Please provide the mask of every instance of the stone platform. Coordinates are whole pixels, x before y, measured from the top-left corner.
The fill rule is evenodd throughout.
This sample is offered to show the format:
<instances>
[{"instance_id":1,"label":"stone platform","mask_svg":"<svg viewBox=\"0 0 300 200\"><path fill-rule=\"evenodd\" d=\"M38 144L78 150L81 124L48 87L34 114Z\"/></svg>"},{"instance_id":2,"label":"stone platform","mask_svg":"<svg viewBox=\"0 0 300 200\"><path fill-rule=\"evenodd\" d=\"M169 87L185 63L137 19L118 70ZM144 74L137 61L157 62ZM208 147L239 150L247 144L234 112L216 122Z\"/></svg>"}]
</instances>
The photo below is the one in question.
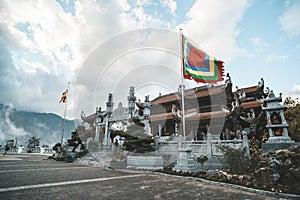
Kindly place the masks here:
<instances>
[{"instance_id":1,"label":"stone platform","mask_svg":"<svg viewBox=\"0 0 300 200\"><path fill-rule=\"evenodd\" d=\"M268 142L270 143L263 143L262 146L262 152L265 153L275 151L275 150L286 149L292 146L297 145L297 143L272 143Z\"/></svg>"},{"instance_id":2,"label":"stone platform","mask_svg":"<svg viewBox=\"0 0 300 200\"><path fill-rule=\"evenodd\" d=\"M188 148L182 148L178 149L178 154L177 163L173 169L174 171L179 172L196 172L197 170L195 165L195 161L191 156L192 149Z\"/></svg>"},{"instance_id":3,"label":"stone platform","mask_svg":"<svg viewBox=\"0 0 300 200\"><path fill-rule=\"evenodd\" d=\"M148 156L128 156L127 159L127 168L136 169L140 169L157 170L162 170L163 168L164 163L163 158L162 156L150 156L146 155Z\"/></svg>"},{"instance_id":4,"label":"stone platform","mask_svg":"<svg viewBox=\"0 0 300 200\"><path fill-rule=\"evenodd\" d=\"M282 136L272 136L274 137L269 137L268 141L262 144L262 150L264 153L273 151L282 149L286 149L292 146L296 145L295 141L293 141L290 137Z\"/></svg>"}]
</instances>

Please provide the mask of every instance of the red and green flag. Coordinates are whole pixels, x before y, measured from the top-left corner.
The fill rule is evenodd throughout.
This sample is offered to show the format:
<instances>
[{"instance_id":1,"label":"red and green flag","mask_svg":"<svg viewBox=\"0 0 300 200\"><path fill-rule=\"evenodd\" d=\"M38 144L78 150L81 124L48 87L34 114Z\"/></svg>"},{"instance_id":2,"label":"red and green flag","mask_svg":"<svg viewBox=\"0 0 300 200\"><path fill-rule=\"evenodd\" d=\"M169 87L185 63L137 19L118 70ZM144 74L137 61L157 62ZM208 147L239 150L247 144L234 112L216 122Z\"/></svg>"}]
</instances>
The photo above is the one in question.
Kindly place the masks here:
<instances>
[{"instance_id":1,"label":"red and green flag","mask_svg":"<svg viewBox=\"0 0 300 200\"><path fill-rule=\"evenodd\" d=\"M192 79L197 82L208 83L215 83L223 80L224 70L223 62L207 54L193 45L182 35L183 55L183 75L185 79L189 79L192 80Z\"/></svg>"}]
</instances>

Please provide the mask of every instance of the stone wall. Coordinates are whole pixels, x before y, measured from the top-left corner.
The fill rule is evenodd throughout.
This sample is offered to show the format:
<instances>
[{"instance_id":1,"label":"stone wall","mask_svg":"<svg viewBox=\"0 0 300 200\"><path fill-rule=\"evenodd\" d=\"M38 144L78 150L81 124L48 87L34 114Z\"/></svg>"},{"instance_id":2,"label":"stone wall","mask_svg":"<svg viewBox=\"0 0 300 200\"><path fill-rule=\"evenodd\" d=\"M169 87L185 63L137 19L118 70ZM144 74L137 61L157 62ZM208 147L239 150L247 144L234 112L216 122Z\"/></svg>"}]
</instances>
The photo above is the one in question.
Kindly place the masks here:
<instances>
[{"instance_id":1,"label":"stone wall","mask_svg":"<svg viewBox=\"0 0 300 200\"><path fill-rule=\"evenodd\" d=\"M163 168L164 162L162 156L128 156L127 159L127 168L140 169L146 169L155 170L159 169L162 170Z\"/></svg>"}]
</instances>

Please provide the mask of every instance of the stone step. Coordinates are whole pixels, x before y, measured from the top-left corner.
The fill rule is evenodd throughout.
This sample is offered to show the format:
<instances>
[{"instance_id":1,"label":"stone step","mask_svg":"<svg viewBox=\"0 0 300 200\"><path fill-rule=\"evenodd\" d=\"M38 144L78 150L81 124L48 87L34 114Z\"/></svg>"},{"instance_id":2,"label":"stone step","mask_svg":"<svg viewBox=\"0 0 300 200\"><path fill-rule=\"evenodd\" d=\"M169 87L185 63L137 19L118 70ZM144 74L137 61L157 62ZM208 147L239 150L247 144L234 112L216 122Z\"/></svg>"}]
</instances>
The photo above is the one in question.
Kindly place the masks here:
<instances>
[{"instance_id":1,"label":"stone step","mask_svg":"<svg viewBox=\"0 0 300 200\"><path fill-rule=\"evenodd\" d=\"M204 169L211 169L215 170L217 169L222 170L227 169L227 167L223 160L222 159L218 157L212 157L208 159L209 160L205 162L204 165ZM201 164L200 167L202 167Z\"/></svg>"},{"instance_id":2,"label":"stone step","mask_svg":"<svg viewBox=\"0 0 300 200\"><path fill-rule=\"evenodd\" d=\"M118 169L126 169L127 167L127 160L126 159L123 161L119 161L121 162L117 161L114 160L110 162L110 166L113 168Z\"/></svg>"}]
</instances>

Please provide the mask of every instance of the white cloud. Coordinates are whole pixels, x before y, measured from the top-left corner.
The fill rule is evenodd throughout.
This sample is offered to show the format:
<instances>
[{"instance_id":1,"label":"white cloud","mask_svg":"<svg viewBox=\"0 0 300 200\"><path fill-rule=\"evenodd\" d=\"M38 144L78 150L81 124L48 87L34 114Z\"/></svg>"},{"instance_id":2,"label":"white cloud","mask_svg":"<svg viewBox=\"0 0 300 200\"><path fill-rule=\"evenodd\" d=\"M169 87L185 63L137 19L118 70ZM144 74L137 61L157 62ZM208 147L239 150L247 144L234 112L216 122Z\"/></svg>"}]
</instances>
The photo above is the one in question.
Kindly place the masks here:
<instances>
[{"instance_id":1,"label":"white cloud","mask_svg":"<svg viewBox=\"0 0 300 200\"><path fill-rule=\"evenodd\" d=\"M10 31L10 35L12 35L19 46L35 53L38 52L47 58L56 68L58 63L67 66L72 70L79 66L81 59L80 53L78 51L79 42L77 38L79 37L75 22L70 14L66 14L55 1L24 1L20 2L12 1L4 1L4 6L7 13L0 12L2 17L4 15L2 23L6 25ZM32 32L32 40L28 39L25 33L17 29L15 25L20 22L29 24L28 30ZM65 51L60 50L67 46L72 50L73 60L65 56Z\"/></svg>"},{"instance_id":2,"label":"white cloud","mask_svg":"<svg viewBox=\"0 0 300 200\"><path fill-rule=\"evenodd\" d=\"M144 101L144 95L148 95L153 90L156 95L149 98L155 98L159 92L169 90L165 88L172 88L172 91L176 91L180 83L180 79L179 34L175 32L171 31L155 29L145 29L133 31L123 33L98 46L86 60L78 75L76 83L76 104L73 108L77 109L76 114L83 110L87 113L93 112L96 106L103 106L107 100L108 93L113 93L115 105L120 101L127 104L126 98L130 86L134 86L138 89L137 94L142 96L136 96ZM85 103L89 98L90 104ZM117 44L119 48L112 48ZM146 94L140 91L147 91ZM161 91L157 90L158 87ZM160 38L166 38L163 40Z\"/></svg>"},{"instance_id":3,"label":"white cloud","mask_svg":"<svg viewBox=\"0 0 300 200\"><path fill-rule=\"evenodd\" d=\"M31 62L23 58L21 60L22 64L23 63L28 66L30 67L26 69L24 69L25 74L27 72L33 73L31 72L36 73L38 71L48 73L50 73L49 67L48 69L46 66L39 62ZM20 67L19 68L20 70Z\"/></svg>"},{"instance_id":4,"label":"white cloud","mask_svg":"<svg viewBox=\"0 0 300 200\"><path fill-rule=\"evenodd\" d=\"M233 58L241 54L244 51L238 47L236 43L236 38L239 34L238 24L241 20L244 12L247 8L250 3L246 0L242 0L230 1L230 4L226 1L218 1L204 0L202 1L196 1L192 8L190 10L187 15L189 19L182 25L183 31L186 35L196 42L208 53L226 62L230 62Z\"/></svg>"},{"instance_id":5,"label":"white cloud","mask_svg":"<svg viewBox=\"0 0 300 200\"><path fill-rule=\"evenodd\" d=\"M59 4L55 1L33 1L35 0L21 1L5 0L1 2L0 11L0 16L1 20L0 29L1 34L0 41L0 54L3 50L4 54L0 55L1 68L0 70L3 77L0 81L0 85L1 91L8 91L5 95L0 93L0 102L5 103L11 103L18 109L22 109L43 112L54 112L62 115L63 108L56 104L60 98L61 92L65 89L67 81L71 81L71 90L72 92L74 74L78 73L84 61L88 56L98 45L103 43L114 36L127 31L147 27L167 27L170 22L164 22L159 18L145 13L143 8L145 1L141 1L140 5L131 5L124 1L108 1L104 0L100 1L75 1L75 10L74 15L65 12ZM27 30L30 31L32 37L30 39L27 33L18 29L15 25L19 23L28 24ZM168 12L175 12L176 6L173 1L169 1L164 9L168 10ZM68 108L68 117L72 117L73 106L76 106L76 102L71 102L72 98L70 96ZM120 43L107 47L106 52L109 53L120 45ZM88 95L85 99L85 103L89 104L92 98ZM92 63L99 68L103 67L97 63ZM147 1L149 6L152 1Z\"/></svg>"},{"instance_id":6,"label":"white cloud","mask_svg":"<svg viewBox=\"0 0 300 200\"><path fill-rule=\"evenodd\" d=\"M22 128L20 128L16 127L14 123L10 121L10 116L13 110L13 108L11 104L9 106L1 111L0 115L2 120L0 120L0 141L2 142L9 139L13 139L23 137L30 135L28 132L27 132Z\"/></svg>"},{"instance_id":7,"label":"white cloud","mask_svg":"<svg viewBox=\"0 0 300 200\"><path fill-rule=\"evenodd\" d=\"M293 91L300 94L300 84L298 85L293 85Z\"/></svg>"},{"instance_id":8,"label":"white cloud","mask_svg":"<svg viewBox=\"0 0 300 200\"><path fill-rule=\"evenodd\" d=\"M298 101L300 101L300 84L294 84L292 88L289 88L286 92L286 96L289 96L293 98L294 99L298 98Z\"/></svg>"},{"instance_id":9,"label":"white cloud","mask_svg":"<svg viewBox=\"0 0 300 200\"><path fill-rule=\"evenodd\" d=\"M262 41L260 37L254 37L256 38L251 38L250 40L254 46L259 47L265 47L269 46L269 44L265 42Z\"/></svg>"},{"instance_id":10,"label":"white cloud","mask_svg":"<svg viewBox=\"0 0 300 200\"><path fill-rule=\"evenodd\" d=\"M174 17L175 14L175 11L177 7L177 5L176 1L172 0L161 0L162 4L167 7L170 11L170 15L171 13Z\"/></svg>"},{"instance_id":11,"label":"white cloud","mask_svg":"<svg viewBox=\"0 0 300 200\"><path fill-rule=\"evenodd\" d=\"M267 63L277 62L281 62L286 60L288 57L288 55L279 55L271 54L267 56L265 60Z\"/></svg>"},{"instance_id":12,"label":"white cloud","mask_svg":"<svg viewBox=\"0 0 300 200\"><path fill-rule=\"evenodd\" d=\"M299 0L295 0L293 3L286 12L283 13L279 18L279 22L281 26L281 29L287 33L290 37L295 37L300 35L300 2Z\"/></svg>"}]
</instances>

